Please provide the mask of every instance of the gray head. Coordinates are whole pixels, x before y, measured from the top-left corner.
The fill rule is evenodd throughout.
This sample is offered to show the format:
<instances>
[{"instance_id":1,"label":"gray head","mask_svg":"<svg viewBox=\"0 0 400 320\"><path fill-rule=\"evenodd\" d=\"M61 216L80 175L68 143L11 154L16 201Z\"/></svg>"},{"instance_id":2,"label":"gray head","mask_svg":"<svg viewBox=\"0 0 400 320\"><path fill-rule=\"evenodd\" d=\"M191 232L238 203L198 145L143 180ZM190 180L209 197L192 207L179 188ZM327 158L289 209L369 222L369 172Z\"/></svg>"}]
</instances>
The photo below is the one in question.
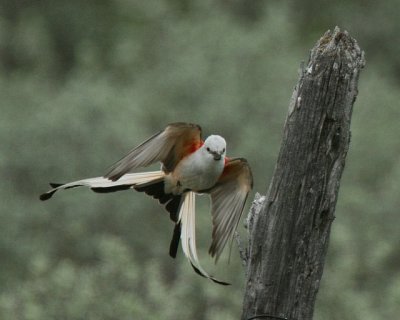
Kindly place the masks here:
<instances>
[{"instance_id":1,"label":"gray head","mask_svg":"<svg viewBox=\"0 0 400 320\"><path fill-rule=\"evenodd\" d=\"M210 135L205 141L203 147L204 150L213 156L214 160L220 160L224 158L226 153L226 142L224 138L218 135Z\"/></svg>"}]
</instances>

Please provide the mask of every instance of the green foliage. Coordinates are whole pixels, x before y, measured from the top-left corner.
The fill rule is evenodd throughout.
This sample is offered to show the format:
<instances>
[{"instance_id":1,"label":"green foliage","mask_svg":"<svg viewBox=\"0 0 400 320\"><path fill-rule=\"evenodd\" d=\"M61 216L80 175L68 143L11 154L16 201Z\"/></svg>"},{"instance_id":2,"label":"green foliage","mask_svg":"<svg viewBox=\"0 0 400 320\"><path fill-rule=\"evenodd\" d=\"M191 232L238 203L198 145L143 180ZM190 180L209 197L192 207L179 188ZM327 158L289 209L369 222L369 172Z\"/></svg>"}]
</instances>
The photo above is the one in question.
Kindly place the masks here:
<instances>
[{"instance_id":1,"label":"green foliage","mask_svg":"<svg viewBox=\"0 0 400 320\"><path fill-rule=\"evenodd\" d=\"M189 121L201 124L205 134L218 133L227 138L229 155L247 157L254 171L256 191L265 193L279 149L282 128L300 60L306 60L307 51L325 30L342 23L367 51L368 64L361 77L360 94L355 107L352 127L353 135L333 227L330 248L316 310L316 319L368 319L395 318L399 311L400 290L398 221L400 169L398 135L398 48L387 41L377 47L376 38L396 36L394 9L376 2L373 17L388 13L384 23L366 28L359 10L352 21L352 9L362 6L360 1L340 2L326 14L313 11L313 3L304 2L301 8L294 2L169 0L159 1L19 1L5 0L0 3L0 143L1 147L0 168L2 174L0 214L0 319L239 319L244 275L234 244L229 266L223 259L216 267L207 255L211 229L207 199L199 200L198 233L201 261L220 278L234 283L229 287L218 286L195 275L181 254L174 261L166 254L173 226L160 206L141 194L126 192L103 195L75 189L57 195L50 202L40 203L37 196L45 190L48 182L65 182L80 178L100 175L132 147L170 122Z\"/></svg>"}]
</instances>

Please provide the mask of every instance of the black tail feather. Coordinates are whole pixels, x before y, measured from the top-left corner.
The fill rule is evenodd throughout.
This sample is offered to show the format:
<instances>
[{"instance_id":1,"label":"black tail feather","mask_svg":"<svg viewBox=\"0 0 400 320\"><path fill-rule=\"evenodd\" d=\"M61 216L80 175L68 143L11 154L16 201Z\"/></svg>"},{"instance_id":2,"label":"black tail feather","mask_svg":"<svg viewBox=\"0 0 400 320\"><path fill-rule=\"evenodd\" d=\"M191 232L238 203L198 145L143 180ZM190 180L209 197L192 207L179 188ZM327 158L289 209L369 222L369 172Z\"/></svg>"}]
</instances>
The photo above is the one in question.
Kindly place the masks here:
<instances>
[{"instance_id":1,"label":"black tail feather","mask_svg":"<svg viewBox=\"0 0 400 320\"><path fill-rule=\"evenodd\" d=\"M91 190L97 193L108 193L113 192L126 190L131 188L133 186L131 185L116 185L118 186L106 187L99 187L91 188Z\"/></svg>"},{"instance_id":2,"label":"black tail feather","mask_svg":"<svg viewBox=\"0 0 400 320\"><path fill-rule=\"evenodd\" d=\"M223 285L230 285L230 283L219 280L211 276L208 277L203 274L192 262L191 265L195 272L199 275L205 278L207 278L218 284Z\"/></svg>"},{"instance_id":3,"label":"black tail feather","mask_svg":"<svg viewBox=\"0 0 400 320\"><path fill-rule=\"evenodd\" d=\"M165 209L170 213L170 217L172 221L177 222L179 217L179 211L182 200L182 195L174 195L171 193L168 194L164 192L164 179L162 178L157 180L152 181L145 184L139 185L134 186L135 190L139 192L144 192L149 195L158 200L159 200L160 204L165 204Z\"/></svg>"},{"instance_id":4,"label":"black tail feather","mask_svg":"<svg viewBox=\"0 0 400 320\"><path fill-rule=\"evenodd\" d=\"M52 188L55 188L59 187L63 185L62 183L50 183L52 182L49 183Z\"/></svg>"},{"instance_id":5,"label":"black tail feather","mask_svg":"<svg viewBox=\"0 0 400 320\"><path fill-rule=\"evenodd\" d=\"M178 248L180 239L181 231L181 223L177 223L175 226L170 244L169 254L172 258L176 258Z\"/></svg>"},{"instance_id":6,"label":"black tail feather","mask_svg":"<svg viewBox=\"0 0 400 320\"><path fill-rule=\"evenodd\" d=\"M44 201L50 199L56 191L55 189L54 191L45 193L40 195L40 197L39 197L41 201Z\"/></svg>"},{"instance_id":7,"label":"black tail feather","mask_svg":"<svg viewBox=\"0 0 400 320\"><path fill-rule=\"evenodd\" d=\"M144 192L149 195L160 201L161 204L164 204L169 199L169 195L164 193L164 180L162 179L158 179L154 181L153 181L143 184L135 186L135 190L139 191L140 192Z\"/></svg>"},{"instance_id":8,"label":"black tail feather","mask_svg":"<svg viewBox=\"0 0 400 320\"><path fill-rule=\"evenodd\" d=\"M119 185L108 187L97 187L89 188L93 191L99 193L107 193L125 190L129 189L133 186L130 184L126 184L128 185ZM50 199L53 195L58 189L49 192L43 193L45 194L40 195L40 200L44 201ZM84 186L83 184L76 184L66 187L62 188L64 189L69 189ZM50 183L51 188L57 188L62 186L65 184L55 183Z\"/></svg>"},{"instance_id":9,"label":"black tail feather","mask_svg":"<svg viewBox=\"0 0 400 320\"><path fill-rule=\"evenodd\" d=\"M39 196L41 197L39 197L41 201L44 201L50 199L57 190L52 190L54 191L44 193ZM52 188L56 188L63 185L64 184L56 183L49 183Z\"/></svg>"},{"instance_id":10,"label":"black tail feather","mask_svg":"<svg viewBox=\"0 0 400 320\"><path fill-rule=\"evenodd\" d=\"M64 185L64 182L63 184L57 183L49 183L52 188L57 188ZM68 187L63 188L65 189L70 189L78 187L85 186L80 184L76 184Z\"/></svg>"},{"instance_id":11,"label":"black tail feather","mask_svg":"<svg viewBox=\"0 0 400 320\"><path fill-rule=\"evenodd\" d=\"M166 209L170 214L170 219L176 223L178 221L179 215L179 210L181 205L182 199L182 197L180 196L174 196L171 201L168 202L165 207Z\"/></svg>"}]
</instances>

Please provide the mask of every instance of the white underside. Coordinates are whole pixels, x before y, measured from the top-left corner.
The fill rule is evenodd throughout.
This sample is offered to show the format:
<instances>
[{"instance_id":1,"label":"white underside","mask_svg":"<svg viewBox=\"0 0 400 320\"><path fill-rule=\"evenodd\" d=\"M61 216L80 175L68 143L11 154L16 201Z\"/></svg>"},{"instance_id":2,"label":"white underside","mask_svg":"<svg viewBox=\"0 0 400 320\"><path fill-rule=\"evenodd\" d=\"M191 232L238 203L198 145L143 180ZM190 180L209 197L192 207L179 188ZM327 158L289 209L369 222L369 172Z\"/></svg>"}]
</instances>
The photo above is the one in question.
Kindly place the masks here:
<instances>
[{"instance_id":1,"label":"white underside","mask_svg":"<svg viewBox=\"0 0 400 320\"><path fill-rule=\"evenodd\" d=\"M196 192L209 189L215 185L222 173L224 168L224 160L223 156L219 161L214 160L213 156L201 148L182 160L175 169L174 172L166 176L165 192L168 193L180 194L186 190L191 190Z\"/></svg>"}]
</instances>

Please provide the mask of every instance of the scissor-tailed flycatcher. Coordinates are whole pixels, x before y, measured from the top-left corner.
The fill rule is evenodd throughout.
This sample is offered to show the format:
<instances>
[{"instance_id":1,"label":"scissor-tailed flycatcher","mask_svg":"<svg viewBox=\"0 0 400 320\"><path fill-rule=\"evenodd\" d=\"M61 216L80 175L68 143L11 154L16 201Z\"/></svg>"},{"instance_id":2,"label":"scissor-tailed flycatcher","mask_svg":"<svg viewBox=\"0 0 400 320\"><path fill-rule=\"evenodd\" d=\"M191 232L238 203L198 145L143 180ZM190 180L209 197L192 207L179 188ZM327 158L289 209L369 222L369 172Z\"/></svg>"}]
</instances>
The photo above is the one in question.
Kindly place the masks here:
<instances>
[{"instance_id":1,"label":"scissor-tailed flycatcher","mask_svg":"<svg viewBox=\"0 0 400 320\"><path fill-rule=\"evenodd\" d=\"M220 284L228 284L212 277L201 267L197 255L195 237L195 194L209 194L211 198L211 205L213 228L211 245L208 253L217 260L221 254L226 243L231 239L238 225L248 194L252 187L252 176L250 168L246 160L242 158L226 158L226 142L221 136L211 135L204 142L201 138L201 129L199 125L184 123L173 123L135 148L123 158L112 166L110 170L105 176L85 179L63 184L49 184L54 188L40 196L40 200L47 200L58 190L82 186L90 187L93 191L103 193L118 191L132 188L140 192L144 192L158 200L170 214L170 218L175 222L175 226L169 252L171 257L176 257L179 240L182 240L182 248L184 253L197 273ZM161 171L138 173L127 173L133 169L150 165L156 162L162 162Z\"/></svg>"}]
</instances>

